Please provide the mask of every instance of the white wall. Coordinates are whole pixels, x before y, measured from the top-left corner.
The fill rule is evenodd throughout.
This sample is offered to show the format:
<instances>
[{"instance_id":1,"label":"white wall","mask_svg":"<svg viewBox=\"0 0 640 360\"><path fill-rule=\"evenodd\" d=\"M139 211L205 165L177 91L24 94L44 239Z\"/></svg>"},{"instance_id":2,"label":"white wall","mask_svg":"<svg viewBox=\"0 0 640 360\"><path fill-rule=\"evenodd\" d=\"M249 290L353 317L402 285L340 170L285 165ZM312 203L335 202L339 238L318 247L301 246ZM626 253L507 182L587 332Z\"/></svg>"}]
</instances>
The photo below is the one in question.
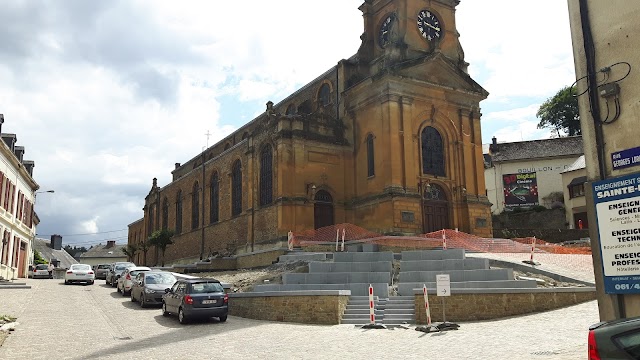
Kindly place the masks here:
<instances>
[{"instance_id":1,"label":"white wall","mask_svg":"<svg viewBox=\"0 0 640 360\"><path fill-rule=\"evenodd\" d=\"M561 173L565 170L577 160L580 156L574 156L570 157L553 158L496 163L494 162L494 167L485 170L485 176L487 191L487 195L492 204L491 211L495 214L501 213L504 209L504 196L503 175L524 173L531 172L536 172L537 178L538 196L540 205L545 205L543 198L554 192L563 192Z\"/></svg>"},{"instance_id":2,"label":"white wall","mask_svg":"<svg viewBox=\"0 0 640 360\"><path fill-rule=\"evenodd\" d=\"M565 211L566 221L569 225L569 228L575 228L574 223L574 213L586 212L586 197L584 196L578 197L571 199L570 194L568 187L569 183L574 179L582 176L586 176L586 169L582 168L584 169L580 169L561 174L564 195L565 205ZM587 184L584 185L586 188Z\"/></svg>"}]
</instances>

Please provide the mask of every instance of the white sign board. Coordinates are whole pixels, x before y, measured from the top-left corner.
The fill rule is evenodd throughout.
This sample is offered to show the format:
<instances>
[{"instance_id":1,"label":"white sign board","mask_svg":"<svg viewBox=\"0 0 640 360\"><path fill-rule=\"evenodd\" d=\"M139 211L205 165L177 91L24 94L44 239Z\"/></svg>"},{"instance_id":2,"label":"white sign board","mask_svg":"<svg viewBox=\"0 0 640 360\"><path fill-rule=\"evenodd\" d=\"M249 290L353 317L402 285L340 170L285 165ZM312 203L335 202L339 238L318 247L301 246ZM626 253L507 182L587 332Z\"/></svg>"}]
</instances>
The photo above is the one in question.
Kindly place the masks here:
<instances>
[{"instance_id":1,"label":"white sign board","mask_svg":"<svg viewBox=\"0 0 640 360\"><path fill-rule=\"evenodd\" d=\"M450 278L449 274L438 274L440 275L436 275L437 295L438 296L450 296Z\"/></svg>"}]
</instances>

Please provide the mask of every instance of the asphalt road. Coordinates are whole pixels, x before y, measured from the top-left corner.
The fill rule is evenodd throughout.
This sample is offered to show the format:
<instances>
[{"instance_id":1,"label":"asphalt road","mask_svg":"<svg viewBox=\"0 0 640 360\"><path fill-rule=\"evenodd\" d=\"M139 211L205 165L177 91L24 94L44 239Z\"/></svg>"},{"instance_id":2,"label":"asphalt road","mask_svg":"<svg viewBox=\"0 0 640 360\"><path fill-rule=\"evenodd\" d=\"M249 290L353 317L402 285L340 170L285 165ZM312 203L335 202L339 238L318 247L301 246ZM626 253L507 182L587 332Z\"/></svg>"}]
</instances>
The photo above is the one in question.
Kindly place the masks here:
<instances>
[{"instance_id":1,"label":"asphalt road","mask_svg":"<svg viewBox=\"0 0 640 360\"><path fill-rule=\"evenodd\" d=\"M64 286L60 280L29 280L32 289L0 290L0 313L18 317L19 325L0 348L0 359L206 359L213 358L268 359L278 357L284 359L413 359L437 358L446 359L581 359L587 356L587 327L599 320L596 301L553 311L495 321L460 323L460 330L431 334L426 334L409 329L377 330L363 330L352 325L322 326L269 322L230 317L225 324L214 320L181 326L175 317L164 318L159 308L141 309L137 303L132 303L99 280L92 286L74 285Z\"/></svg>"}]
</instances>

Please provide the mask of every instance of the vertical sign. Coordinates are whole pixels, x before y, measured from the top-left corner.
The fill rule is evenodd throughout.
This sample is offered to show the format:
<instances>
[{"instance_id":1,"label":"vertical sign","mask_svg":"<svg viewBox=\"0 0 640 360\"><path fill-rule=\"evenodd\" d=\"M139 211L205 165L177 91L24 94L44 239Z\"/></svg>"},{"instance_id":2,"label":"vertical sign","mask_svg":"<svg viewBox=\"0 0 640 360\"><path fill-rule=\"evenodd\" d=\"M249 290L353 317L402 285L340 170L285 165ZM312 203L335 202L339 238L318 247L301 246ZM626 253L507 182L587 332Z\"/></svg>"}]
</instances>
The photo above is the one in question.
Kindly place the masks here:
<instances>
[{"instance_id":1,"label":"vertical sign","mask_svg":"<svg viewBox=\"0 0 640 360\"><path fill-rule=\"evenodd\" d=\"M597 225L600 241L600 247L604 277L605 292L609 294L625 294L640 293L640 173L600 181L592 183L596 210Z\"/></svg>"},{"instance_id":2,"label":"vertical sign","mask_svg":"<svg viewBox=\"0 0 640 360\"><path fill-rule=\"evenodd\" d=\"M539 205L537 182L537 176L536 172L526 172L528 173L510 174L503 175L504 201L505 208L528 207Z\"/></svg>"},{"instance_id":3,"label":"vertical sign","mask_svg":"<svg viewBox=\"0 0 640 360\"><path fill-rule=\"evenodd\" d=\"M450 296L450 275L448 274L440 274L436 276L437 296Z\"/></svg>"}]
</instances>

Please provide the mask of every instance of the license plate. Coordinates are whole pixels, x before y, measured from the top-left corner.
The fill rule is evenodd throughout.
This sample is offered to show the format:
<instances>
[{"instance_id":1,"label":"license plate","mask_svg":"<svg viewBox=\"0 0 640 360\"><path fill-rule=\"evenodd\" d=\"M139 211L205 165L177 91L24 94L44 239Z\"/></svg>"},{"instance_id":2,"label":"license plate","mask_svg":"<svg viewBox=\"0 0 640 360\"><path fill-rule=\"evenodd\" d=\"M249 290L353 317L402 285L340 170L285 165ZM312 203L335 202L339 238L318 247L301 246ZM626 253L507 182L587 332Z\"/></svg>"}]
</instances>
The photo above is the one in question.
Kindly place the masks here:
<instances>
[{"instance_id":1,"label":"license plate","mask_svg":"<svg viewBox=\"0 0 640 360\"><path fill-rule=\"evenodd\" d=\"M214 304L218 301L216 300L204 300L203 299L202 304Z\"/></svg>"},{"instance_id":2,"label":"license plate","mask_svg":"<svg viewBox=\"0 0 640 360\"><path fill-rule=\"evenodd\" d=\"M79 273L75 275L79 276L84 276L87 274L81 273Z\"/></svg>"}]
</instances>

